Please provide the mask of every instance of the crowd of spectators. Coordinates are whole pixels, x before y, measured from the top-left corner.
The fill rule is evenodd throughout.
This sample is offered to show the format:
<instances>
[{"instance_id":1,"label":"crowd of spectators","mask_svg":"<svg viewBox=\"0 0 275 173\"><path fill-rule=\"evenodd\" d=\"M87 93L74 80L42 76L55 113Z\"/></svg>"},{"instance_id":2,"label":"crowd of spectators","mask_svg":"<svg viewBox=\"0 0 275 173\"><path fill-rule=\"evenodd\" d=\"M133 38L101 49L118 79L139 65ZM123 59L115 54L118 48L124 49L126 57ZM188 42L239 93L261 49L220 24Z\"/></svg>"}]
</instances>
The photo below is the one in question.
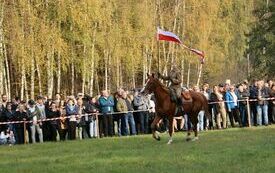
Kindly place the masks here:
<instances>
[{"instance_id":1,"label":"crowd of spectators","mask_svg":"<svg viewBox=\"0 0 275 173\"><path fill-rule=\"evenodd\" d=\"M22 101L18 98L15 98L11 101L8 100L7 95L3 94L0 107L0 122L24 121L28 123L14 123L0 124L0 144L15 144L32 143L48 141L58 141L93 138L145 134L150 133L150 125L155 115L155 103L153 94L145 96L140 94L139 90L128 91L120 88L118 91L112 94L105 90L102 91L100 96L90 96L80 93L76 96L68 96L64 99L60 94L56 94L54 99L48 99L47 97L39 96L34 100ZM211 89L207 83L203 84L202 88L195 86L189 90L203 93L209 102L209 111L211 115L211 119L206 119L202 110L198 116L198 130L223 129L230 127L246 127L250 125L259 126L275 123L275 84L270 80L266 83L262 80L258 80L249 85L247 80L237 85L232 85L228 83L215 85ZM180 117L175 117L174 122L174 126L175 130L185 130L188 122L188 114ZM168 120L164 118L160 123L160 131L166 132L167 128ZM252 101L247 102L247 99L255 99Z\"/></svg>"}]
</instances>

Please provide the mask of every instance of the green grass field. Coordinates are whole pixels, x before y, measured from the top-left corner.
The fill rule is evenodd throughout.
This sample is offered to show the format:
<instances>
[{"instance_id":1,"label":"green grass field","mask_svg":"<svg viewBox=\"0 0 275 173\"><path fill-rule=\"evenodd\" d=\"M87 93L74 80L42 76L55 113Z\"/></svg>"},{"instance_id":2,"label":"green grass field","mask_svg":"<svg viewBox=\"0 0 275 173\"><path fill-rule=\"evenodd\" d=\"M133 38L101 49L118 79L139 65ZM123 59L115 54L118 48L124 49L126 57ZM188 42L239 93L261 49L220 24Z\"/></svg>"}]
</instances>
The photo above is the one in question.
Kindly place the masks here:
<instances>
[{"instance_id":1,"label":"green grass field","mask_svg":"<svg viewBox=\"0 0 275 173\"><path fill-rule=\"evenodd\" d=\"M30 145L12 146L13 147L3 146L0 147L0 173L41 173L45 172L49 173L53 172L64 173L104 172L108 173L113 172L119 173L123 172L128 173L151 173L155 172L159 173L163 172L167 173L184 172L200 173L205 172L232 172L236 173L243 172L275 172L275 126L259 127L240 129L231 129L219 131L211 131L200 133L200 140L195 142L187 142L184 140L186 133L179 132L175 134L173 145L167 145L168 134L161 134L162 140L159 142L152 139L150 135L138 136L132 137L93 139L78 141L73 141Z\"/></svg>"}]
</instances>

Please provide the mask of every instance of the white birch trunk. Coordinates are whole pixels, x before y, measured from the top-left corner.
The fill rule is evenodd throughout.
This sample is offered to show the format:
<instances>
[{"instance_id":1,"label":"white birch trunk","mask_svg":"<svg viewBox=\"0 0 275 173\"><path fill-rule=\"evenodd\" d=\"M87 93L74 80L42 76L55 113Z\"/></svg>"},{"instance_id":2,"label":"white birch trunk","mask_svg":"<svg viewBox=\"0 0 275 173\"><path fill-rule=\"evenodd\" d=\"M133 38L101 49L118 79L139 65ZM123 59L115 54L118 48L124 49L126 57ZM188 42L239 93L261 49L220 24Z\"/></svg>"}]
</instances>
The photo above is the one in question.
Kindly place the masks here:
<instances>
[{"instance_id":1,"label":"white birch trunk","mask_svg":"<svg viewBox=\"0 0 275 173\"><path fill-rule=\"evenodd\" d=\"M5 62L6 76L7 85L7 89L6 93L9 100L11 99L11 95L10 80L10 75L9 64L8 60L6 47L4 43L3 47L4 45L4 52Z\"/></svg>"},{"instance_id":2,"label":"white birch trunk","mask_svg":"<svg viewBox=\"0 0 275 173\"><path fill-rule=\"evenodd\" d=\"M20 99L23 100L24 98L24 90L25 84L24 86L25 78L24 80L25 76L25 67L24 63L22 63L21 76L21 84L20 95Z\"/></svg>"},{"instance_id":3,"label":"white birch trunk","mask_svg":"<svg viewBox=\"0 0 275 173\"><path fill-rule=\"evenodd\" d=\"M3 49L4 51L4 41L3 28L3 24L2 26L3 22L4 6L4 1L0 6L1 7L0 11L1 9L0 18L0 93L2 96L3 92L3 63L1 63L3 60L4 54Z\"/></svg>"},{"instance_id":4,"label":"white birch trunk","mask_svg":"<svg viewBox=\"0 0 275 173\"><path fill-rule=\"evenodd\" d=\"M187 80L187 88L189 88L190 76L190 67L191 65L189 60L188 67Z\"/></svg>"},{"instance_id":5,"label":"white birch trunk","mask_svg":"<svg viewBox=\"0 0 275 173\"><path fill-rule=\"evenodd\" d=\"M184 58L182 58L181 63L181 82L182 80L181 86L183 86L184 74L184 62L185 64Z\"/></svg>"},{"instance_id":6,"label":"white birch trunk","mask_svg":"<svg viewBox=\"0 0 275 173\"><path fill-rule=\"evenodd\" d=\"M92 58L91 70L90 83L89 87L90 85L90 93L89 91L91 97L92 95L93 97L93 89L94 85L93 87L94 83L94 73L95 69L94 66L95 62L94 55L92 55L93 59Z\"/></svg>"},{"instance_id":7,"label":"white birch trunk","mask_svg":"<svg viewBox=\"0 0 275 173\"><path fill-rule=\"evenodd\" d=\"M30 92L31 96L31 99L34 99L34 89L35 75L35 64L33 56L32 55L31 64L31 94Z\"/></svg>"},{"instance_id":8,"label":"white birch trunk","mask_svg":"<svg viewBox=\"0 0 275 173\"><path fill-rule=\"evenodd\" d=\"M8 91L7 87L8 89L7 85L7 81L6 78L7 80L5 67L3 67L3 78L4 90L5 92L3 93L7 94L7 89ZM1 59L1 64L3 64L3 62Z\"/></svg>"},{"instance_id":9,"label":"white birch trunk","mask_svg":"<svg viewBox=\"0 0 275 173\"><path fill-rule=\"evenodd\" d=\"M117 89L120 88L120 65L118 56L116 56L116 87Z\"/></svg>"},{"instance_id":10,"label":"white birch trunk","mask_svg":"<svg viewBox=\"0 0 275 173\"><path fill-rule=\"evenodd\" d=\"M74 81L75 77L74 64L72 61L71 66L71 95L74 95L74 84L75 82Z\"/></svg>"},{"instance_id":11,"label":"white birch trunk","mask_svg":"<svg viewBox=\"0 0 275 173\"><path fill-rule=\"evenodd\" d=\"M40 96L42 93L42 87L41 74L39 64L38 65L37 60L35 61L37 74L38 79L39 93Z\"/></svg>"},{"instance_id":12,"label":"white birch trunk","mask_svg":"<svg viewBox=\"0 0 275 173\"><path fill-rule=\"evenodd\" d=\"M29 99L28 88L26 75L26 71L24 71L24 78L23 76L24 82L24 84L25 96L27 102Z\"/></svg>"},{"instance_id":13,"label":"white birch trunk","mask_svg":"<svg viewBox=\"0 0 275 173\"><path fill-rule=\"evenodd\" d=\"M86 79L86 64L87 60L86 49L86 45L84 45L83 52L83 62L84 60L83 64L82 77L82 93L85 93L85 89Z\"/></svg>"},{"instance_id":14,"label":"white birch trunk","mask_svg":"<svg viewBox=\"0 0 275 173\"><path fill-rule=\"evenodd\" d=\"M61 55L60 51L58 51L57 62L57 93L60 93L61 83Z\"/></svg>"},{"instance_id":15,"label":"white birch trunk","mask_svg":"<svg viewBox=\"0 0 275 173\"><path fill-rule=\"evenodd\" d=\"M108 88L108 53L105 49L104 54L104 58L105 62L104 60L105 65L104 63L105 71L105 87L104 87L106 91Z\"/></svg>"},{"instance_id":16,"label":"white birch trunk","mask_svg":"<svg viewBox=\"0 0 275 173\"><path fill-rule=\"evenodd\" d=\"M91 71L90 82L89 86L89 90L90 96L93 96L94 80L95 63L95 44L96 38L97 24L96 24L94 28L93 34L92 49L92 56Z\"/></svg>"},{"instance_id":17,"label":"white birch trunk","mask_svg":"<svg viewBox=\"0 0 275 173\"><path fill-rule=\"evenodd\" d=\"M48 98L52 98L53 90L53 63L54 49L52 48L51 52L48 52L47 57L47 96Z\"/></svg>"}]
</instances>

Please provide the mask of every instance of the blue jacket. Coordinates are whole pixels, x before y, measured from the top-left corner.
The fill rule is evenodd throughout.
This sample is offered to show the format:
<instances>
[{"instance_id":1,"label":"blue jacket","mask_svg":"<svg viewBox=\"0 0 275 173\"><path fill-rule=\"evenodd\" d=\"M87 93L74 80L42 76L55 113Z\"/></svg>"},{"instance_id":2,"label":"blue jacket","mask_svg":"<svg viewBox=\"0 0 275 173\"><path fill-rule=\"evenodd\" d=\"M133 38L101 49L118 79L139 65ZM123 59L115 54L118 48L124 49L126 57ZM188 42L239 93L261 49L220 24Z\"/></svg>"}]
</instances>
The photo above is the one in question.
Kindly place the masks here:
<instances>
[{"instance_id":1,"label":"blue jacket","mask_svg":"<svg viewBox=\"0 0 275 173\"><path fill-rule=\"evenodd\" d=\"M101 113L104 113L113 112L114 100L112 96L110 96L106 99L105 97L101 96L98 101L99 101L99 105Z\"/></svg>"},{"instance_id":2,"label":"blue jacket","mask_svg":"<svg viewBox=\"0 0 275 173\"><path fill-rule=\"evenodd\" d=\"M227 105L227 109L231 111L232 109L238 107L239 103L240 102L237 102L237 106L234 105L234 99L232 95L228 90L225 95L226 105ZM239 98L238 94L236 91L235 93L237 97L238 100Z\"/></svg>"},{"instance_id":3,"label":"blue jacket","mask_svg":"<svg viewBox=\"0 0 275 173\"><path fill-rule=\"evenodd\" d=\"M70 107L67 103L66 108L66 115L68 116L73 115L77 115L78 113L78 106L77 105L71 106Z\"/></svg>"}]
</instances>

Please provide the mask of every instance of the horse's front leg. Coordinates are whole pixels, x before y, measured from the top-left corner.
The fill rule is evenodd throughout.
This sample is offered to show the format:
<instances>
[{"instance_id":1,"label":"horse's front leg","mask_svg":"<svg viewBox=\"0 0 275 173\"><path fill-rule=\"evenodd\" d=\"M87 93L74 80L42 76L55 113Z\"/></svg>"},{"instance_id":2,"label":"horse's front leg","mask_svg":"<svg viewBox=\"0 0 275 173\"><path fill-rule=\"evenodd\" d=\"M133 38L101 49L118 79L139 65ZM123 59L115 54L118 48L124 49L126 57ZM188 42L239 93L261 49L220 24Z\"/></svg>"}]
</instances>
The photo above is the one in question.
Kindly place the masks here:
<instances>
[{"instance_id":1,"label":"horse's front leg","mask_svg":"<svg viewBox=\"0 0 275 173\"><path fill-rule=\"evenodd\" d=\"M157 115L154 119L151 125L152 132L153 138L159 141L160 141L160 138L156 131L158 126L158 124L161 119L161 117Z\"/></svg>"},{"instance_id":2,"label":"horse's front leg","mask_svg":"<svg viewBox=\"0 0 275 173\"><path fill-rule=\"evenodd\" d=\"M172 137L174 130L174 122L173 124L174 120L173 122L174 119L172 115L170 118L169 116L169 139L167 144L171 144L173 141Z\"/></svg>"}]
</instances>

